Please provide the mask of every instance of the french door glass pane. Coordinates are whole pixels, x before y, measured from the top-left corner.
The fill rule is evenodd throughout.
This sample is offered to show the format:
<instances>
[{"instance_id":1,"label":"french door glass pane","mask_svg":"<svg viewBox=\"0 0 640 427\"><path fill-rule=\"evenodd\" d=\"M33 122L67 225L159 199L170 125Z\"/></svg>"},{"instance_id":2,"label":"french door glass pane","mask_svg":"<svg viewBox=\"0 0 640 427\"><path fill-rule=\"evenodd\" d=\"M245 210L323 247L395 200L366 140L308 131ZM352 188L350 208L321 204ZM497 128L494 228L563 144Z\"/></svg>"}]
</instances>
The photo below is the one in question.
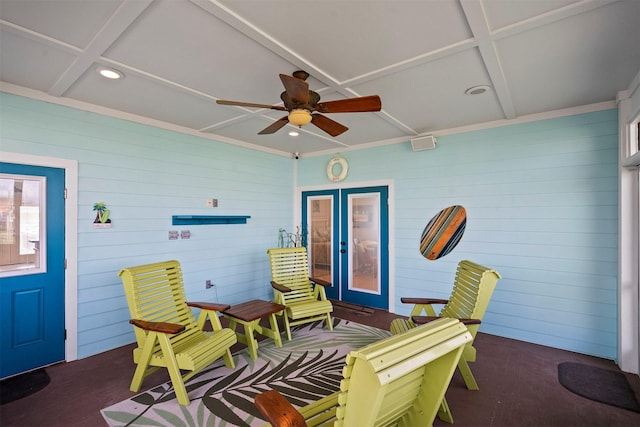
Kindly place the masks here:
<instances>
[{"instance_id":1,"label":"french door glass pane","mask_svg":"<svg viewBox=\"0 0 640 427\"><path fill-rule=\"evenodd\" d=\"M309 225L308 242L308 249L311 265L311 273L312 277L331 281L332 263L332 247L333 225L332 210L333 198L330 196L317 196L308 198Z\"/></svg>"},{"instance_id":2,"label":"french door glass pane","mask_svg":"<svg viewBox=\"0 0 640 427\"><path fill-rule=\"evenodd\" d=\"M24 177L17 175L0 174L0 276L4 277L22 274L29 274L40 271L40 267L46 265L43 261L44 251L46 247L44 240L45 233L44 226L44 199L46 182L44 177Z\"/></svg>"},{"instance_id":3,"label":"french door glass pane","mask_svg":"<svg viewBox=\"0 0 640 427\"><path fill-rule=\"evenodd\" d=\"M349 195L349 225L352 238L349 243L350 247L349 253L351 270L350 274L349 289L364 292L380 294L379 265L380 235L380 197L379 193L363 193Z\"/></svg>"}]
</instances>

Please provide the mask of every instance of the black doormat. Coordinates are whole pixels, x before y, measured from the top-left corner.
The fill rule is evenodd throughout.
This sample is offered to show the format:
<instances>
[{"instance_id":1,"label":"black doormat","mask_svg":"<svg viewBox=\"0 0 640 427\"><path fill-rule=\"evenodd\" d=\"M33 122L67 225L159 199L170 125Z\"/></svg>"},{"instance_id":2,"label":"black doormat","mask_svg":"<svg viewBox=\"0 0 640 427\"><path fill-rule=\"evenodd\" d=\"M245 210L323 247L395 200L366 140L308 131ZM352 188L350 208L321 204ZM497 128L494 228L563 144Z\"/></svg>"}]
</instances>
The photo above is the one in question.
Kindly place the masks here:
<instances>
[{"instance_id":1,"label":"black doormat","mask_svg":"<svg viewBox=\"0 0 640 427\"><path fill-rule=\"evenodd\" d=\"M637 400L634 392L623 373L593 366L586 365L578 363L566 362L558 364L558 374L559 382L570 391L591 400L637 412L640 412L640 405Z\"/></svg>"},{"instance_id":2,"label":"black doormat","mask_svg":"<svg viewBox=\"0 0 640 427\"><path fill-rule=\"evenodd\" d=\"M8 403L22 398L41 390L49 384L50 378L44 369L38 369L33 371L32 371L9 378L0 381L0 404Z\"/></svg>"}]
</instances>

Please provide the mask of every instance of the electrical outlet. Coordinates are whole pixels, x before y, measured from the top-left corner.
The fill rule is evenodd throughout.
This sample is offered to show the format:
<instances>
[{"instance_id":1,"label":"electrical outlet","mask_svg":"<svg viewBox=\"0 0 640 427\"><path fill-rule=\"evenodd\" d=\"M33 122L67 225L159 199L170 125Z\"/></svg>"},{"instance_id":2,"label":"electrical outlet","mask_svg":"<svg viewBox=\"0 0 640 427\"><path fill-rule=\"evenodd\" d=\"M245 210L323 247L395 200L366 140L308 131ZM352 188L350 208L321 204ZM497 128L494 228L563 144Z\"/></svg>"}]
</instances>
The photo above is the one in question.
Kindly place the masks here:
<instances>
[{"instance_id":1,"label":"electrical outlet","mask_svg":"<svg viewBox=\"0 0 640 427\"><path fill-rule=\"evenodd\" d=\"M209 289L215 286L216 285L212 284L211 280L206 280L206 289Z\"/></svg>"}]
</instances>

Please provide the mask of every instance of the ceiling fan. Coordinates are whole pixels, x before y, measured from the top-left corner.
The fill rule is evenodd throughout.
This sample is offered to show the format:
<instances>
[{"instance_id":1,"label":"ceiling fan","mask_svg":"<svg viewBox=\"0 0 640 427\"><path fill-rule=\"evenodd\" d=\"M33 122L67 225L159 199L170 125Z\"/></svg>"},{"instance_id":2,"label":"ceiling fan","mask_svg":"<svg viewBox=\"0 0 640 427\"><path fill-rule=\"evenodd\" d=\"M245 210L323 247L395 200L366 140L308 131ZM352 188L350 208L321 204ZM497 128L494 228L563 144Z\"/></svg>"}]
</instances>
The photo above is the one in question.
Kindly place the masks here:
<instances>
[{"instance_id":1,"label":"ceiling fan","mask_svg":"<svg viewBox=\"0 0 640 427\"><path fill-rule=\"evenodd\" d=\"M310 76L304 71L296 71L291 75L279 74L285 89L280 96L285 106L252 103L224 100L217 100L217 104L270 109L285 111L289 113L262 130L257 134L273 134L288 123L301 127L309 123L313 124L333 137L337 136L348 130L347 127L319 113L375 112L381 110L381 101L379 96L375 95L334 101L320 102L320 94L309 89L306 79Z\"/></svg>"}]
</instances>

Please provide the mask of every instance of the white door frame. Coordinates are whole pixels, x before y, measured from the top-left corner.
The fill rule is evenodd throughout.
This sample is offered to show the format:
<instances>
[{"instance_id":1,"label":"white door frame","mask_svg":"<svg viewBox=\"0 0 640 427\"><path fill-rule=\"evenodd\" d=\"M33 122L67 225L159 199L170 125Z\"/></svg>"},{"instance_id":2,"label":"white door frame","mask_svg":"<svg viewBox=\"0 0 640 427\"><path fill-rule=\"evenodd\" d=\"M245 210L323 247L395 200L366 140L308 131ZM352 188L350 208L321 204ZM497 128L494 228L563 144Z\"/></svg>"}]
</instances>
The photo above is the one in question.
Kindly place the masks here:
<instances>
[{"instance_id":1,"label":"white door frame","mask_svg":"<svg viewBox=\"0 0 640 427\"><path fill-rule=\"evenodd\" d=\"M310 186L297 186L294 188L293 219L292 229L301 224L302 218L302 193L308 191L356 188L368 187L385 186L388 188L388 268L389 275L388 279L389 295L388 311L395 314L395 307L394 303L395 297L395 257L394 253L395 243L395 226L394 201L395 197L393 180L375 180L373 181L368 181L349 183L332 183ZM294 166L294 177L298 170Z\"/></svg>"},{"instance_id":2,"label":"white door frame","mask_svg":"<svg viewBox=\"0 0 640 427\"><path fill-rule=\"evenodd\" d=\"M619 92L617 98L618 104L619 136L619 198L618 259L618 364L623 371L638 374L640 373L640 248L640 228L638 221L640 214L640 185L639 181L640 153L635 143L638 139L637 127L633 126L640 118L640 72L631 84L632 90Z\"/></svg>"},{"instance_id":3,"label":"white door frame","mask_svg":"<svg viewBox=\"0 0 640 427\"><path fill-rule=\"evenodd\" d=\"M77 295L78 284L77 241L78 193L78 165L76 160L39 156L17 153L0 151L1 162L65 169L65 187L67 191L67 196L65 204L65 257L67 261L65 272L65 327L66 331L65 352L65 358L67 362L77 360L78 354L78 318Z\"/></svg>"}]
</instances>

